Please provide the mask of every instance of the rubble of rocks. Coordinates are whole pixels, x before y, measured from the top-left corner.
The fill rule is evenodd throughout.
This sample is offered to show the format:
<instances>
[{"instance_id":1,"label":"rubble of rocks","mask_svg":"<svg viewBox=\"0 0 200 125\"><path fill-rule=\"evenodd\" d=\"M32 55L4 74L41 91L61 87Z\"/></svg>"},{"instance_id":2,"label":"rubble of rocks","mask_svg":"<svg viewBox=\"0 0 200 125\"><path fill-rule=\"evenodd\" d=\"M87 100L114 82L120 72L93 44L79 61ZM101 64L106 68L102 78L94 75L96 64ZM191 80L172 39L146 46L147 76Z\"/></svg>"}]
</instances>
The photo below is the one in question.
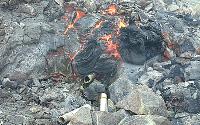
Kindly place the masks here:
<instances>
[{"instance_id":1,"label":"rubble of rocks","mask_svg":"<svg viewBox=\"0 0 200 125\"><path fill-rule=\"evenodd\" d=\"M2 0L0 3L0 114L0 125L59 125L63 124L76 125L145 125L149 124L158 125L198 125L200 122L200 14L200 0L122 0L118 1L114 0L107 0L103 2L92 0L83 1L57 0ZM129 21L129 25L121 28L120 44L123 63L117 65L114 59L106 60L105 55L97 55L103 51L98 48L102 45L96 42L95 46L88 46L88 49L81 49L81 53L74 57L69 54L76 53L82 44L80 41L92 36L87 36L102 16L100 10L105 8L113 3L121 7L120 14L125 14L125 19ZM79 61L79 71L81 77L89 74L94 71L101 75L97 77L104 77L92 81L88 84L84 85L83 80L74 78L74 74L73 65L69 62L72 60ZM112 32L114 28L112 24L116 19L111 16L104 16L104 21L109 19L101 28L94 32L92 38L97 38L108 33ZM65 35L66 27L74 17L76 7L88 13L74 24L76 28L68 30ZM99 102L100 94L104 92L108 94L108 112L103 112L99 111ZM67 113L73 114L66 123L59 122L59 117ZM113 74L118 74L114 78ZM108 80L111 76L113 80ZM91 108L84 108L88 106Z\"/></svg>"}]
</instances>

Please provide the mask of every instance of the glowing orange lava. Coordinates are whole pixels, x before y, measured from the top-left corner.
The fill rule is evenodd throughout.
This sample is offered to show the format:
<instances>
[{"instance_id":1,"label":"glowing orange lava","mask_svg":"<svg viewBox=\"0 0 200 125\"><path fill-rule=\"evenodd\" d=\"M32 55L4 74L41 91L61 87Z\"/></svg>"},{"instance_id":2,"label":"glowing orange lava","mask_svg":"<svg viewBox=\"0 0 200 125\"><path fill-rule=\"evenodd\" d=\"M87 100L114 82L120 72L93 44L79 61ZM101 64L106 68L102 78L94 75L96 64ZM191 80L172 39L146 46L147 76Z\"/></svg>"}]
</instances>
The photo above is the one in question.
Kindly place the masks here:
<instances>
[{"instance_id":1,"label":"glowing orange lava","mask_svg":"<svg viewBox=\"0 0 200 125\"><path fill-rule=\"evenodd\" d=\"M127 26L124 20L120 20L118 26L120 28L122 28L127 27Z\"/></svg>"},{"instance_id":2,"label":"glowing orange lava","mask_svg":"<svg viewBox=\"0 0 200 125\"><path fill-rule=\"evenodd\" d=\"M69 57L70 61L73 61L75 57L78 53L78 52L73 53L75 54L71 53L67 53L68 57Z\"/></svg>"},{"instance_id":3,"label":"glowing orange lava","mask_svg":"<svg viewBox=\"0 0 200 125\"><path fill-rule=\"evenodd\" d=\"M86 16L86 13L84 11L78 10L76 12L76 18L74 19L74 23L75 23L80 19L85 16Z\"/></svg>"},{"instance_id":4,"label":"glowing orange lava","mask_svg":"<svg viewBox=\"0 0 200 125\"><path fill-rule=\"evenodd\" d=\"M105 44L107 48L106 47L106 52L107 52L111 55L115 57L116 59L120 59L121 58L120 54L118 50L119 49L119 45L116 43L111 42L113 41L107 41L106 44Z\"/></svg>"},{"instance_id":5,"label":"glowing orange lava","mask_svg":"<svg viewBox=\"0 0 200 125\"><path fill-rule=\"evenodd\" d=\"M112 39L112 34L107 34L109 35L106 35L102 37L101 36L99 40L102 40L106 42L105 44L106 48L106 50L105 51L112 56L113 56L117 59L120 59L121 58L120 54L118 50L119 49L119 45L118 44L113 42Z\"/></svg>"},{"instance_id":6,"label":"glowing orange lava","mask_svg":"<svg viewBox=\"0 0 200 125\"><path fill-rule=\"evenodd\" d=\"M72 24L69 24L67 28L65 29L64 34L66 35L69 29L75 28L74 27L74 23L70 23Z\"/></svg>"},{"instance_id":7,"label":"glowing orange lava","mask_svg":"<svg viewBox=\"0 0 200 125\"><path fill-rule=\"evenodd\" d=\"M69 24L67 28L65 29L64 34L66 35L69 29L70 29L74 28L74 24L80 19L86 15L86 13L84 11L78 10L76 12L76 17L73 22Z\"/></svg>"},{"instance_id":8,"label":"glowing orange lava","mask_svg":"<svg viewBox=\"0 0 200 125\"><path fill-rule=\"evenodd\" d=\"M101 27L104 22L105 21L101 20L99 21L95 24L94 29L97 29Z\"/></svg>"},{"instance_id":9,"label":"glowing orange lava","mask_svg":"<svg viewBox=\"0 0 200 125\"><path fill-rule=\"evenodd\" d=\"M110 35L106 35L99 38L101 39L98 40L109 41L112 39L112 34L108 34Z\"/></svg>"},{"instance_id":10,"label":"glowing orange lava","mask_svg":"<svg viewBox=\"0 0 200 125\"><path fill-rule=\"evenodd\" d=\"M124 20L125 19L120 18L115 24L116 28L114 32L110 34L107 34L99 38L99 40L101 40L105 42L105 48L106 46L105 52L112 56L116 59L120 59L121 58L119 50L119 46L118 43L113 41L114 36L116 38L117 38L116 34L120 34L120 28L128 27L127 26L127 25ZM74 28L76 23L83 17L87 15L86 14L84 11L80 10L76 10L75 17L72 22L70 22L64 32L64 34L67 34L68 30ZM118 14L118 8L116 4L110 4L106 9L102 11L104 15L105 14L113 16L114 14L114 16ZM100 21L95 22L97 23L92 27L91 33L96 29L98 29L102 27L102 24L106 21L102 19L98 20ZM66 53L72 62L80 50L82 48L78 48L80 49L73 53ZM86 34L83 35L86 36L88 35ZM86 38L88 37L84 37Z\"/></svg>"},{"instance_id":11,"label":"glowing orange lava","mask_svg":"<svg viewBox=\"0 0 200 125\"><path fill-rule=\"evenodd\" d=\"M84 44L81 44L78 49L74 52L68 52L66 53L70 60L71 61L75 60L74 59L81 50L83 50L84 46Z\"/></svg>"},{"instance_id":12,"label":"glowing orange lava","mask_svg":"<svg viewBox=\"0 0 200 125\"><path fill-rule=\"evenodd\" d=\"M105 11L107 14L112 15L116 15L117 13L117 5L113 4L109 5L107 9Z\"/></svg>"},{"instance_id":13,"label":"glowing orange lava","mask_svg":"<svg viewBox=\"0 0 200 125\"><path fill-rule=\"evenodd\" d=\"M118 37L120 34L120 29L123 28L127 27L127 25L124 20L125 19L120 19L117 25L116 32L115 32Z\"/></svg>"}]
</instances>

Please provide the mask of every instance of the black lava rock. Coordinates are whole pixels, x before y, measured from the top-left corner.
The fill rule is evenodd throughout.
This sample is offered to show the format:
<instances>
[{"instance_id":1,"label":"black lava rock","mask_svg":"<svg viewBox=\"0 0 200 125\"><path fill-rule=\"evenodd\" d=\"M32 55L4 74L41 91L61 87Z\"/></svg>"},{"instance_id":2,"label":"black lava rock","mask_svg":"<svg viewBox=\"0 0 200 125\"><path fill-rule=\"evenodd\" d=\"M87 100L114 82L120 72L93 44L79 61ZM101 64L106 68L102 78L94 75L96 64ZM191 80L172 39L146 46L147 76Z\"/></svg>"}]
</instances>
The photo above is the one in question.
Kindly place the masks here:
<instances>
[{"instance_id":1,"label":"black lava rock","mask_svg":"<svg viewBox=\"0 0 200 125\"><path fill-rule=\"evenodd\" d=\"M90 101L98 101L99 97L101 93L105 93L106 89L105 91L105 86L104 85L97 82L93 82L93 83L89 85L90 86L86 88L83 93L85 98Z\"/></svg>"},{"instance_id":2,"label":"black lava rock","mask_svg":"<svg viewBox=\"0 0 200 125\"><path fill-rule=\"evenodd\" d=\"M81 77L84 77L92 73L94 73L96 77L95 77L97 80L109 85L109 81L116 76L118 67L120 63L120 61L113 58L105 54L105 52L101 46L96 40L93 40L89 41L84 45L85 47L79 53L75 58L73 62L73 68L77 74Z\"/></svg>"},{"instance_id":3,"label":"black lava rock","mask_svg":"<svg viewBox=\"0 0 200 125\"><path fill-rule=\"evenodd\" d=\"M128 27L121 29L120 44L120 52L123 59L126 62L134 64L142 64L147 60L153 57L162 53L163 51L163 47L162 45L163 41L161 33L161 31L154 26L156 24L150 25L149 25L138 27L134 24L130 24Z\"/></svg>"}]
</instances>

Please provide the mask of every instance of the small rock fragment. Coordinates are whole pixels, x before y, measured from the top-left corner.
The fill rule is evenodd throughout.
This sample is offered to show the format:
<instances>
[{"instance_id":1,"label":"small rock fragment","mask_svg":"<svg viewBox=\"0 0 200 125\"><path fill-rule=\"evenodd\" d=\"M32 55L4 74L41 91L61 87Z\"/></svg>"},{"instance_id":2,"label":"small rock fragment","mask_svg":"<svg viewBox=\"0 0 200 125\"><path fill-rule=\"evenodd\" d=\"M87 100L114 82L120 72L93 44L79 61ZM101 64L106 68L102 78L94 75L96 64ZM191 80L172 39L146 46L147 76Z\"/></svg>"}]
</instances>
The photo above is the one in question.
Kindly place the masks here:
<instances>
[{"instance_id":1,"label":"small rock fragment","mask_svg":"<svg viewBox=\"0 0 200 125\"><path fill-rule=\"evenodd\" d=\"M19 88L19 83L16 81L9 81L11 80L5 81L3 79L2 86L4 88L15 89Z\"/></svg>"},{"instance_id":2,"label":"small rock fragment","mask_svg":"<svg viewBox=\"0 0 200 125\"><path fill-rule=\"evenodd\" d=\"M54 125L51 120L52 119L36 119L35 122L36 125Z\"/></svg>"},{"instance_id":3,"label":"small rock fragment","mask_svg":"<svg viewBox=\"0 0 200 125\"><path fill-rule=\"evenodd\" d=\"M149 80L150 79L154 80L156 82L160 81L164 76L163 77L163 73L160 72L155 70L151 69L151 67L149 67L147 72L142 75L139 79L138 82L144 84L146 84L146 86Z\"/></svg>"},{"instance_id":4,"label":"small rock fragment","mask_svg":"<svg viewBox=\"0 0 200 125\"><path fill-rule=\"evenodd\" d=\"M30 15L35 16L36 15L36 11L35 10L31 5L27 4L24 4L20 5L20 6L18 11L22 13L26 13Z\"/></svg>"},{"instance_id":5,"label":"small rock fragment","mask_svg":"<svg viewBox=\"0 0 200 125\"><path fill-rule=\"evenodd\" d=\"M41 104L45 105L49 103L50 102L55 100L56 101L62 100L63 96L62 94L55 91L51 89L46 89L45 94L44 95L40 97L40 100Z\"/></svg>"},{"instance_id":6,"label":"small rock fragment","mask_svg":"<svg viewBox=\"0 0 200 125\"><path fill-rule=\"evenodd\" d=\"M85 103L86 105L86 100L79 96L77 96L70 94L72 95L68 95L66 99L65 98L64 102L63 102L59 105L61 105L65 108L64 109L62 113L67 112L69 112L84 105Z\"/></svg>"},{"instance_id":7,"label":"small rock fragment","mask_svg":"<svg viewBox=\"0 0 200 125\"><path fill-rule=\"evenodd\" d=\"M42 109L42 107L38 106L34 106L30 108L30 110L32 113L36 113L41 111Z\"/></svg>"},{"instance_id":8,"label":"small rock fragment","mask_svg":"<svg viewBox=\"0 0 200 125\"><path fill-rule=\"evenodd\" d=\"M18 94L13 94L14 99L17 101L21 100L22 98L22 96Z\"/></svg>"},{"instance_id":9,"label":"small rock fragment","mask_svg":"<svg viewBox=\"0 0 200 125\"><path fill-rule=\"evenodd\" d=\"M172 4L170 5L169 5L167 9L170 11L175 11L179 9L179 6L175 5L176 4Z\"/></svg>"},{"instance_id":10,"label":"small rock fragment","mask_svg":"<svg viewBox=\"0 0 200 125\"><path fill-rule=\"evenodd\" d=\"M199 56L200 54L200 46L199 48L197 48L196 52Z\"/></svg>"}]
</instances>

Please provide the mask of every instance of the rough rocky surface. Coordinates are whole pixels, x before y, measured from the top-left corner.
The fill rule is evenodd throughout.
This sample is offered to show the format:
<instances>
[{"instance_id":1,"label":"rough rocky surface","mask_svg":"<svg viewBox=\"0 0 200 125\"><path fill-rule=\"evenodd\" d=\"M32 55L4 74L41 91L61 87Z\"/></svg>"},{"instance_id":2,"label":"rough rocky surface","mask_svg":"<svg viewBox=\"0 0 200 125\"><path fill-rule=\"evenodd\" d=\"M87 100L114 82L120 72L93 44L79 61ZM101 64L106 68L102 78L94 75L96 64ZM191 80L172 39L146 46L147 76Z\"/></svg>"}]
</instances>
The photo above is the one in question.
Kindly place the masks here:
<instances>
[{"instance_id":1,"label":"rough rocky surface","mask_svg":"<svg viewBox=\"0 0 200 125\"><path fill-rule=\"evenodd\" d=\"M200 0L194 0L106 0L102 1L96 0L76 0L78 1L64 0L0 0L0 125L61 125L58 121L59 116L77 109L86 104L92 105L92 110L89 109L80 111L68 124L75 125L85 124L104 125L145 125L149 124L158 125L199 125L200 121L200 53ZM99 97L102 92L108 93L108 112L99 112ZM85 85L81 78L95 72L96 74L95 79L91 84ZM113 58L113 48L118 48L121 56L120 61ZM109 43L111 38L101 40L102 36L108 35L112 34L114 43L119 43L119 45ZM112 55L103 51L105 42L107 46L112 48L107 49ZM87 40L95 41L95 44L85 44ZM117 9L117 14L112 9L116 5ZM69 28L72 24L74 20L74 28ZM77 71L81 77L77 76ZM115 33L116 27L119 28ZM102 24L96 25L102 21Z\"/></svg>"},{"instance_id":2,"label":"rough rocky surface","mask_svg":"<svg viewBox=\"0 0 200 125\"><path fill-rule=\"evenodd\" d=\"M190 63L192 64L186 68L186 74L188 75L188 79L191 80L196 80L200 79L199 73L200 75L199 71L200 73L200 70L198 69L200 65L200 61L191 61Z\"/></svg>"},{"instance_id":3,"label":"rough rocky surface","mask_svg":"<svg viewBox=\"0 0 200 125\"><path fill-rule=\"evenodd\" d=\"M145 125L149 124L158 125L171 125L170 121L166 118L162 116L150 115L136 115L132 116L126 117L118 124L121 125Z\"/></svg>"},{"instance_id":4,"label":"rough rocky surface","mask_svg":"<svg viewBox=\"0 0 200 125\"><path fill-rule=\"evenodd\" d=\"M155 94L152 90L147 87L143 86L138 86L137 89L133 90L132 91L128 96L121 100L122 101L117 102L116 106L119 108L124 108L122 109L128 110L136 114L156 115L165 116L167 117L168 116L167 111L167 109L165 105L164 101L161 96Z\"/></svg>"},{"instance_id":5,"label":"rough rocky surface","mask_svg":"<svg viewBox=\"0 0 200 125\"><path fill-rule=\"evenodd\" d=\"M78 124L85 125L92 125L92 117L91 112L91 108L90 104L89 106L83 105L85 106L80 107L77 112L73 113L73 115L71 119L68 124L71 125L80 125Z\"/></svg>"},{"instance_id":6,"label":"rough rocky surface","mask_svg":"<svg viewBox=\"0 0 200 125\"><path fill-rule=\"evenodd\" d=\"M135 87L134 83L133 83L126 77L121 77L113 83L109 88L110 99L115 103L116 103L121 100L126 96L132 92L133 90L134 92Z\"/></svg>"},{"instance_id":7,"label":"rough rocky surface","mask_svg":"<svg viewBox=\"0 0 200 125\"><path fill-rule=\"evenodd\" d=\"M113 113L105 112L101 112L99 111L93 112L92 118L93 116L93 124L95 125L99 125L97 124L102 125L108 125L110 124L117 125L121 120L127 116L129 116L129 114L124 110L120 110L118 111Z\"/></svg>"},{"instance_id":8,"label":"rough rocky surface","mask_svg":"<svg viewBox=\"0 0 200 125\"><path fill-rule=\"evenodd\" d=\"M107 92L106 91L105 88L105 86L97 81L95 81L89 85L85 90L84 88L83 94L86 99L92 101L98 101L99 97L100 99L100 94L103 93Z\"/></svg>"},{"instance_id":9,"label":"rough rocky surface","mask_svg":"<svg viewBox=\"0 0 200 125\"><path fill-rule=\"evenodd\" d=\"M177 125L184 124L191 124L198 125L199 123L199 114L193 114L184 113L180 113L176 114L175 118L177 118L172 120L172 125L176 125L179 124Z\"/></svg>"}]
</instances>

